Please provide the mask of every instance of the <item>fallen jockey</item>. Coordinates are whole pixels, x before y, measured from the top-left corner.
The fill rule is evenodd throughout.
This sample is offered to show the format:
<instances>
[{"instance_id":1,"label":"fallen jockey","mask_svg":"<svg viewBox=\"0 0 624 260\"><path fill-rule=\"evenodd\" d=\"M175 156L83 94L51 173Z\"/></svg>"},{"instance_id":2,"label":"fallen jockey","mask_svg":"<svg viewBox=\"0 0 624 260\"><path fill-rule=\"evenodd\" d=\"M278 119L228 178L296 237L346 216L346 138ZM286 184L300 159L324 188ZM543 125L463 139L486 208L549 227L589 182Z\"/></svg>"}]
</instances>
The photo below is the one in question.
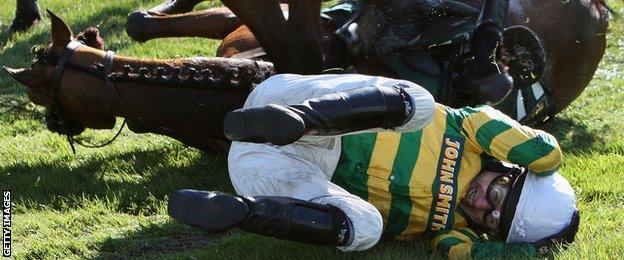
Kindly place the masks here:
<instances>
[{"instance_id":1,"label":"fallen jockey","mask_svg":"<svg viewBox=\"0 0 624 260\"><path fill-rule=\"evenodd\" d=\"M556 140L546 132L523 126L489 106L455 109L436 103L426 89L407 81L360 75L327 75L305 76L284 74L272 77L256 87L249 96L243 108L226 114L224 126L225 135L233 141L228 158L230 178L239 197L222 193L188 190L177 191L170 196L169 213L174 219L210 232L217 232L239 227L245 231L288 240L319 245L333 245L344 251L366 250L377 244L381 237L407 239L417 236L430 236L433 250L452 258L495 256L542 256L559 243L567 244L573 242L579 223L573 190L565 179L557 173L562 154ZM503 160L523 167L498 162Z\"/></svg>"}]
</instances>

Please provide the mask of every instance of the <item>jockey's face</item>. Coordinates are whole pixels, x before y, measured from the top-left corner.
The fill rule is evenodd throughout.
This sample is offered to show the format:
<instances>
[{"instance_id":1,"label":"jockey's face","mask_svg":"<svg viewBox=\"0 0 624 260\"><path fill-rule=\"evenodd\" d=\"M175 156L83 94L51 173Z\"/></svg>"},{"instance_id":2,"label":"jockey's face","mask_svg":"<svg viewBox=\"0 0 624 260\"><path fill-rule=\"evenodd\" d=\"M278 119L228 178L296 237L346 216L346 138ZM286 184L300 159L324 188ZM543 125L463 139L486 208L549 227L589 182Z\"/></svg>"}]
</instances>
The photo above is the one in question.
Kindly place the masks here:
<instances>
[{"instance_id":1,"label":"jockey's face","mask_svg":"<svg viewBox=\"0 0 624 260\"><path fill-rule=\"evenodd\" d=\"M484 228L489 232L494 234L498 232L499 222L504 200L507 192L508 185L510 181L500 173L489 171L482 171L476 178L471 181L469 188L460 204L464 212L477 224Z\"/></svg>"}]
</instances>

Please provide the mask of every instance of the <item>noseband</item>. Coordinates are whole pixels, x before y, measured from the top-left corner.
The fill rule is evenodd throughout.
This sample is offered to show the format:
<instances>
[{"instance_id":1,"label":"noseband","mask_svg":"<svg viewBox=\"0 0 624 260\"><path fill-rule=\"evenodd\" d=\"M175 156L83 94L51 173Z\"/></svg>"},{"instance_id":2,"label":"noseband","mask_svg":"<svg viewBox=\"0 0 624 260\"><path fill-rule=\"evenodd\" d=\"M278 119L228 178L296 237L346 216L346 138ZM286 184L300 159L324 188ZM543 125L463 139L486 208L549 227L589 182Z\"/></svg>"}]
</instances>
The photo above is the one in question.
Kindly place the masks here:
<instances>
[{"instance_id":1,"label":"noseband","mask_svg":"<svg viewBox=\"0 0 624 260\"><path fill-rule=\"evenodd\" d=\"M108 141L101 144L93 145L84 143L79 140L75 140L74 136L80 134L85 127L79 122L69 117L66 111L61 104L59 95L61 79L65 70L68 65L73 65L68 63L78 47L85 44L80 41L71 41L65 48L57 62L53 74L51 84L51 91L52 97L51 104L46 115L46 120L48 128L52 131L66 136L74 154L76 153L74 143L84 147L93 148L99 148L111 144L120 134L126 123L125 118L120 128L113 138ZM113 66L114 52L108 51L105 57L104 69L107 75L111 73ZM109 87L112 88L115 93L120 100L125 105L112 81L105 76L104 79Z\"/></svg>"}]
</instances>

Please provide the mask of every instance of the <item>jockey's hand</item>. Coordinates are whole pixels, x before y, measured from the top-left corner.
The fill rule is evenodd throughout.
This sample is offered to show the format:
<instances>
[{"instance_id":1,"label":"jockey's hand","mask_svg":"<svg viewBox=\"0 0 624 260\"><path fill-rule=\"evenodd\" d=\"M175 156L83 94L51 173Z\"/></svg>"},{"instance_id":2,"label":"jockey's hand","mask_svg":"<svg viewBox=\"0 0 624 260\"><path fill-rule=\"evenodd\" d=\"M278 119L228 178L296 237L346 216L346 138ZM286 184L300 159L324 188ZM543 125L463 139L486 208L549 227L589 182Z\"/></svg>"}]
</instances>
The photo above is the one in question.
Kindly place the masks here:
<instances>
[{"instance_id":1,"label":"jockey's hand","mask_svg":"<svg viewBox=\"0 0 624 260\"><path fill-rule=\"evenodd\" d=\"M553 250L555 246L560 245L565 247L574 242L575 234L577 233L580 221L579 211L577 210L572 217L570 224L563 230L558 233L548 237L539 240L533 243L537 251L538 257L544 257Z\"/></svg>"}]
</instances>

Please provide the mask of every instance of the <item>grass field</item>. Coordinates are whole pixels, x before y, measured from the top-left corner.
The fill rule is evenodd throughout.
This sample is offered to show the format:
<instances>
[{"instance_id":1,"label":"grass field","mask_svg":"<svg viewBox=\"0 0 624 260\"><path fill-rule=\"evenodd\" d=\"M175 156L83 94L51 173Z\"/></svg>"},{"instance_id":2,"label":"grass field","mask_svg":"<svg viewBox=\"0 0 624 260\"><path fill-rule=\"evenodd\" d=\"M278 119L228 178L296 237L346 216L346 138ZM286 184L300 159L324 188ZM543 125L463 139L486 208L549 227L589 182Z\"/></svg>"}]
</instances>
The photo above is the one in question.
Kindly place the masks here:
<instances>
[{"instance_id":1,"label":"grass field","mask_svg":"<svg viewBox=\"0 0 624 260\"><path fill-rule=\"evenodd\" d=\"M333 248L309 246L266 238L237 231L216 235L209 235L171 221L166 214L167 194L176 189L189 188L232 192L224 158L209 156L169 138L153 135L138 135L125 130L119 139L111 145L100 149L77 148L77 155L73 154L65 139L46 130L42 117L42 108L28 103L24 88L0 71L0 188L12 190L14 207L13 224L13 257L18 258L127 258L131 257L212 258L376 258L423 258L436 257L428 252L426 242L417 239L411 242L383 242L372 250L362 253L343 253ZM562 172L575 188L582 215L581 227L575 245L555 257L565 259L624 259L624 119L624 24L621 19L612 21L607 53L596 75L583 94L552 122L542 127L559 138L565 157ZM132 10L153 6L159 1L133 0L100 1L90 0L39 0L41 8L51 10L64 19L76 33L90 26L99 25L108 47L125 56L165 58L179 56L213 56L218 42L202 39L160 39L141 44L129 40L124 31L125 16ZM15 0L4 0L0 13L0 65L15 67L30 66L30 46L49 41L49 22L47 18L27 33L9 36L6 31L13 16ZM89 130L85 137L91 140L107 140L114 132ZM619 12L624 14L624 2L607 1ZM207 7L218 3L208 2L201 5Z\"/></svg>"}]
</instances>

